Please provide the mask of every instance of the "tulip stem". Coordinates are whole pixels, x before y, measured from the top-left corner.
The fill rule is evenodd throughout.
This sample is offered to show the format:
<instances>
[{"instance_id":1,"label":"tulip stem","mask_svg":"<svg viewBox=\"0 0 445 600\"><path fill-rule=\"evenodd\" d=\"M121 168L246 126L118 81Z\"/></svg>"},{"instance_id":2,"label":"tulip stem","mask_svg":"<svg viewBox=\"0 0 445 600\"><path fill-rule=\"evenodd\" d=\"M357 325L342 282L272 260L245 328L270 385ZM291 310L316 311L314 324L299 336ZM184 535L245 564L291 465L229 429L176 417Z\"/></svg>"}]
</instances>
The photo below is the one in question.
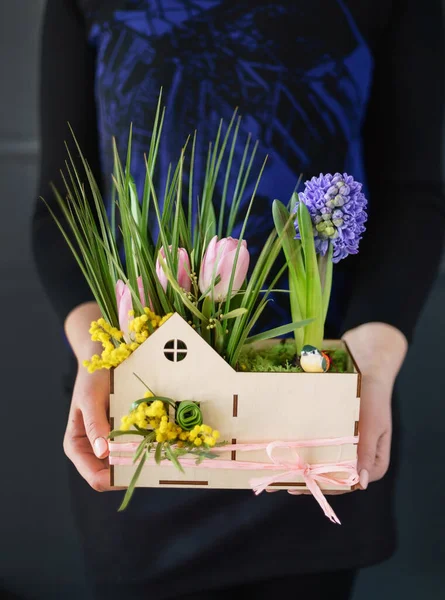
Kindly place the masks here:
<instances>
[{"instance_id":1,"label":"tulip stem","mask_svg":"<svg viewBox=\"0 0 445 600\"><path fill-rule=\"evenodd\" d=\"M211 329L209 328L210 324L210 320L212 313L212 308L213 302L209 295L205 297L202 307L202 312L205 318L206 319L202 322L201 331L202 336L205 340L205 341L211 345Z\"/></svg>"}]
</instances>

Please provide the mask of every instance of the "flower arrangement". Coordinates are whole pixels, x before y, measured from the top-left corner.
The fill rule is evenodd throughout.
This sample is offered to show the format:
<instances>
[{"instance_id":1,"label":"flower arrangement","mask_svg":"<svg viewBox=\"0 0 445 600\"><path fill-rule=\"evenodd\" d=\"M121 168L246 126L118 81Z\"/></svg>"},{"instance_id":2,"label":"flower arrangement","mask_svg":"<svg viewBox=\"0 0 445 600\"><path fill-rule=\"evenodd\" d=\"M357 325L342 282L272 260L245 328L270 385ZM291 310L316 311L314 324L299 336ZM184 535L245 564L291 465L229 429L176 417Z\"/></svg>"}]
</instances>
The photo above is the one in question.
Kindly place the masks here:
<instances>
[{"instance_id":1,"label":"flower arrangement","mask_svg":"<svg viewBox=\"0 0 445 600\"><path fill-rule=\"evenodd\" d=\"M240 165L235 165L234 150L239 134L240 119L236 112L227 127L221 121L215 141L210 145L203 187L197 196L193 187L196 134L187 140L176 165L170 167L165 188L161 194L154 182L164 117L160 97L146 160L145 186L140 198L131 174L132 130L129 136L125 165L121 160L114 140L114 195L111 211L107 211L93 174L76 141L76 146L83 168L81 175L69 150L63 179L66 190L66 198L53 186L60 213L50 210L84 275L101 310L102 317L90 326L91 339L102 344L104 350L83 364L90 372L118 367L176 312L234 369L240 368L240 357L251 355L256 342L294 334L298 370L321 372L328 370L330 359L322 350L324 326L331 293L333 264L357 251L366 218L366 201L359 183L347 174L321 175L306 182L304 192L292 194L289 204L274 200L272 208L273 226L253 266L245 233L264 167L253 181L253 190L237 237L233 237L257 148L247 140ZM199 407L188 401L178 404L170 398L157 396L147 386L145 397L134 402L110 438L126 435L143 436L133 458L138 464L121 508L127 505L147 456L153 454L158 462L168 460L181 470L180 458L187 454L200 460L214 457L219 433L203 423ZM255 334L251 333L269 303L278 281L287 269L289 277L289 298L292 322ZM220 177L224 183L222 195L216 198L216 182ZM233 179L236 183L230 196L228 182ZM285 259L273 270L283 251Z\"/></svg>"}]
</instances>

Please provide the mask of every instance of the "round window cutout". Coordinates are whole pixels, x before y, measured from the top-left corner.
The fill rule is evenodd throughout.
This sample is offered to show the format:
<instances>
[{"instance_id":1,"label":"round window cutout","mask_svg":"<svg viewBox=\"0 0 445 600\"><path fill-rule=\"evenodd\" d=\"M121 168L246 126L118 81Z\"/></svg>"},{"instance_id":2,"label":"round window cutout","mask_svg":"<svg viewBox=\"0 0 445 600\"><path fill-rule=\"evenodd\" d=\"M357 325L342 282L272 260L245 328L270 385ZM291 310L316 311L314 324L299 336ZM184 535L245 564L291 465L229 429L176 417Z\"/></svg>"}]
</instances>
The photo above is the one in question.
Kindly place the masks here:
<instances>
[{"instance_id":1,"label":"round window cutout","mask_svg":"<svg viewBox=\"0 0 445 600\"><path fill-rule=\"evenodd\" d=\"M187 347L185 343L180 340L175 339L167 342L164 347L164 354L166 358L172 362L177 362L181 361L185 359L187 354Z\"/></svg>"}]
</instances>

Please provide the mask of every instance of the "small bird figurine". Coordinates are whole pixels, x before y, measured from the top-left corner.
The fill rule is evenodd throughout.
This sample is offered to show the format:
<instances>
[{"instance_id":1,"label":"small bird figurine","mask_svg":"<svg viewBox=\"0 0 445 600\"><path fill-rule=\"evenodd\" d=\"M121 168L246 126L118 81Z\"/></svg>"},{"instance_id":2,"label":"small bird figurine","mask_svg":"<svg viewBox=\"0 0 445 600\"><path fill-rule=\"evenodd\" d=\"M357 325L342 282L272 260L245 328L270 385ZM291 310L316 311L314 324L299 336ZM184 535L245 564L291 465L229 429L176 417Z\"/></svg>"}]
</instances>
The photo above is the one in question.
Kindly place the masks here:
<instances>
[{"instance_id":1,"label":"small bird figurine","mask_svg":"<svg viewBox=\"0 0 445 600\"><path fill-rule=\"evenodd\" d=\"M320 351L313 346L309 345L305 345L302 350L300 359L300 363L301 367L305 372L310 373L323 373L328 371L330 366L330 359L328 355Z\"/></svg>"}]
</instances>

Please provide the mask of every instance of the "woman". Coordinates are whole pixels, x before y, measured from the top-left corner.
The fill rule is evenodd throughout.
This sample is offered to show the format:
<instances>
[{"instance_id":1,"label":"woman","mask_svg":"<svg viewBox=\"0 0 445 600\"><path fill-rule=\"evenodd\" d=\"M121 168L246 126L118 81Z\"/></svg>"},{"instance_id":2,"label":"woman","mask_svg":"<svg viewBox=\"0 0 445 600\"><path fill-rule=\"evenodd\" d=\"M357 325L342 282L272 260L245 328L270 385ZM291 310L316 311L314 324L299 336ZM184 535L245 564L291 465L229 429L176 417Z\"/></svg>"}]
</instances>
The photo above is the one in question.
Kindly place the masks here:
<instances>
[{"instance_id":1,"label":"woman","mask_svg":"<svg viewBox=\"0 0 445 600\"><path fill-rule=\"evenodd\" d=\"M39 271L72 348L74 389L64 446L72 464L73 507L83 539L87 568L96 598L212 598L239 591L260 599L272 593L350 598L357 569L387 559L396 547L392 504L396 463L394 443L390 465L392 418L397 415L392 400L393 387L420 312L437 273L445 222L441 172L442 109L444 97L441 1L432 0L427 10L416 1L290 0L285 2L214 0L112 0L102 1L48 0L43 31L41 99L42 123L41 195L51 202L50 180L58 181L69 122L103 189L104 198L109 200L112 168L111 135L123 146L131 121L134 133L133 173L139 186L144 175L143 154L148 147L158 91L163 86L167 108L165 139L170 146L162 148L160 161L173 160L187 135L197 127L202 141L200 159L220 117L227 119L239 105L245 128L261 141L259 156L270 155L249 241L271 229L270 204L274 197L287 200L301 172L306 178L321 172L347 171L365 183L370 200L370 218L359 256L346 260L336 271L337 285L329 317L328 335L345 337L363 370L359 465L361 491L332 498L332 506L344 524L338 528L322 517L313 499L281 493L253 496L249 491L139 490L127 512L117 514L121 493L96 494L108 489L107 448L107 375L100 372L92 376L75 367L96 351L88 336L88 325L99 313L83 278L45 207L38 202L33 225L34 250Z\"/></svg>"}]
</instances>

